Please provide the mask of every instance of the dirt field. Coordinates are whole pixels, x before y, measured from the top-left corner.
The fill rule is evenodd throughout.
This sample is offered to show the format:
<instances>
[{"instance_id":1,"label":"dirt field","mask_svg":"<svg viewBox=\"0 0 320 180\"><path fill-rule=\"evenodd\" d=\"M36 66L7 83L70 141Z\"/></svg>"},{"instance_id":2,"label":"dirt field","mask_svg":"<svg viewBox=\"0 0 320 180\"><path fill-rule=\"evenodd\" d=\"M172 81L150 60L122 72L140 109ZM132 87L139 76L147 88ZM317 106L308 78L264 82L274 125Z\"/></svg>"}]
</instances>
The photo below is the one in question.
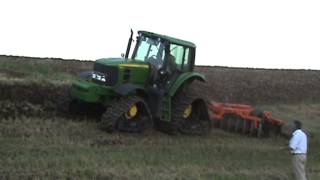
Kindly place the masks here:
<instances>
[{"instance_id":1,"label":"dirt field","mask_svg":"<svg viewBox=\"0 0 320 180\"><path fill-rule=\"evenodd\" d=\"M203 137L171 136L155 131L142 135L135 135L122 133L110 135L97 129L95 120L83 118L77 119L61 117L56 111L57 100L80 72L91 70L93 63L89 61L84 62L73 60L31 58L8 56L0 56L0 179L150 179L272 179L287 180L292 179L289 153L281 148L286 145L287 140L283 138L269 139L257 139L227 133L214 129L210 135ZM196 70L205 74L207 78L207 83L198 85L211 100L225 102L249 103L266 110L271 110L275 116L290 121L294 119L299 119L303 121L307 130L311 134L309 147L308 166L309 179L320 179L320 143L319 139L320 117L320 71L298 70L279 70L212 67L196 67Z\"/></svg>"},{"instance_id":2,"label":"dirt field","mask_svg":"<svg viewBox=\"0 0 320 180\"><path fill-rule=\"evenodd\" d=\"M253 69L237 68L215 67L207 67L202 66L194 68L198 71L205 74L207 79L207 83L199 87L213 100L227 102L238 102L256 104L292 103L300 103L302 102L315 103L320 101L319 93L320 85L320 72L309 70L287 70ZM0 74L0 80L5 80L11 78L19 80L24 79L33 79L36 77L46 81L59 80L65 83L70 82L70 77L64 78L64 75L76 75L84 71L90 71L93 65L92 61L80 61L72 60L31 58L8 56L0 56L1 65ZM38 88L37 84L45 89L37 80L30 88L30 93L34 92L42 94L43 91L32 91ZM8 91L7 84L1 84L1 91ZM23 93L22 98L26 96ZM19 99L22 97L16 97ZM4 98L5 96L0 97Z\"/></svg>"}]
</instances>

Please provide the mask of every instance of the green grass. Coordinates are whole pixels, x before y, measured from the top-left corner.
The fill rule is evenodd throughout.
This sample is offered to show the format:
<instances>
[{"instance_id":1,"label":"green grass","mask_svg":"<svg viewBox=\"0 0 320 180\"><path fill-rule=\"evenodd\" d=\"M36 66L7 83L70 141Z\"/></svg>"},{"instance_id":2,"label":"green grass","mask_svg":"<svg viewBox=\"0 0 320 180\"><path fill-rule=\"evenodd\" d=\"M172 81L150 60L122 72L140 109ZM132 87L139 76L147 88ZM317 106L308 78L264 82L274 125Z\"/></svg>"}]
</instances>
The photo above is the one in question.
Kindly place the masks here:
<instances>
[{"instance_id":1,"label":"green grass","mask_svg":"<svg viewBox=\"0 0 320 180\"><path fill-rule=\"evenodd\" d=\"M152 131L142 135L124 133L108 134L97 129L97 123L88 120L78 121L57 118L43 119L8 120L0 122L0 178L18 179L23 178L48 179L155 179L264 179L277 179L281 180L292 179L291 162L291 157L287 150L280 149L287 144L287 140L283 138L262 139L246 137L214 129L210 135L202 137L178 136L170 136L156 131ZM313 131L316 137L310 138L308 162L308 171L309 179L320 179L320 151L319 132ZM309 114L303 119L308 129L318 130L320 125L315 116ZM288 109L286 113L295 116L300 113L294 110L300 106L309 110L310 106L282 105ZM283 112L283 108L274 109L275 114ZM311 111L318 109L320 105L313 105ZM275 107L267 106L272 109Z\"/></svg>"}]
</instances>

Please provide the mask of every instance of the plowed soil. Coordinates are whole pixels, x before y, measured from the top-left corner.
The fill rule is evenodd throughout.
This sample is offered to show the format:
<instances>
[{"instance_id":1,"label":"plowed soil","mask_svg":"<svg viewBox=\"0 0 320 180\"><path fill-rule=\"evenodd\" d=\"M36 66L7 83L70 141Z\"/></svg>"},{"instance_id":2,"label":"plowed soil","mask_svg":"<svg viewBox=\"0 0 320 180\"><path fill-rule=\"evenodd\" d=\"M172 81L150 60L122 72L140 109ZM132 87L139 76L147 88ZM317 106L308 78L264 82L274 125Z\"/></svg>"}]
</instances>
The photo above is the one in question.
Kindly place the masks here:
<instances>
[{"instance_id":1,"label":"plowed soil","mask_svg":"<svg viewBox=\"0 0 320 180\"><path fill-rule=\"evenodd\" d=\"M288 70L282 69L278 70L274 69L261 69L214 67L198 67L195 69L205 74L208 80L202 89L212 100L227 102L234 102L256 104L294 103L311 102L319 102L320 100L319 94L320 90L320 71L302 70Z\"/></svg>"},{"instance_id":2,"label":"plowed soil","mask_svg":"<svg viewBox=\"0 0 320 180\"><path fill-rule=\"evenodd\" d=\"M238 68L216 67L209 67L199 66L194 69L206 75L207 81L205 84L199 83L199 89L203 94L207 95L208 99L213 101L239 103L255 104L283 104L320 102L320 71L307 70L263 69ZM0 56L0 77L0 101L22 102L26 102L34 104L55 104L57 100L66 89L70 85L71 81L61 79L56 82L49 72L69 74L75 76L84 71L90 71L93 65L93 61L62 60L64 59L47 59L7 56ZM31 73L38 73L33 71L40 71L40 73L45 74L42 78L28 78Z\"/></svg>"}]
</instances>

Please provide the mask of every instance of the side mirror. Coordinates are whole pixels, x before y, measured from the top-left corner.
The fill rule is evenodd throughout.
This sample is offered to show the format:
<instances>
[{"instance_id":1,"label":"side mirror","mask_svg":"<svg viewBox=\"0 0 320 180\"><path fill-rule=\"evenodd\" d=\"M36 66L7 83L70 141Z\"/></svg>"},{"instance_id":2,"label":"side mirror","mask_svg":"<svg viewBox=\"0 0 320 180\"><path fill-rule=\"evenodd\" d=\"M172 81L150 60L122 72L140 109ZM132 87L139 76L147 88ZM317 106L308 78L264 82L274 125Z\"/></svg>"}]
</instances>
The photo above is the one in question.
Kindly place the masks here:
<instances>
[{"instance_id":1,"label":"side mirror","mask_svg":"<svg viewBox=\"0 0 320 180\"><path fill-rule=\"evenodd\" d=\"M121 53L121 57L124 58L125 56L125 54L123 53Z\"/></svg>"}]
</instances>

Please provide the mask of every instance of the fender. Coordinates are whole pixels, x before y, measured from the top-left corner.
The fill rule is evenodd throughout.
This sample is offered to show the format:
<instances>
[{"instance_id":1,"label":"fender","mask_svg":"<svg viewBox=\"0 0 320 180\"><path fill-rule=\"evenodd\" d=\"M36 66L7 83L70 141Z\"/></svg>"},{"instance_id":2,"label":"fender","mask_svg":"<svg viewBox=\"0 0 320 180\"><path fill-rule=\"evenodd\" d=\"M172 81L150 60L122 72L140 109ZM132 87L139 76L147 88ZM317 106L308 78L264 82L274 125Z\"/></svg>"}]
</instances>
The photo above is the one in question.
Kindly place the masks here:
<instances>
[{"instance_id":1,"label":"fender","mask_svg":"<svg viewBox=\"0 0 320 180\"><path fill-rule=\"evenodd\" d=\"M123 84L115 88L115 92L121 95L122 96L123 96L133 93L142 93L144 96L148 94L144 87L142 86L129 83L125 83L127 84Z\"/></svg>"},{"instance_id":2,"label":"fender","mask_svg":"<svg viewBox=\"0 0 320 180\"><path fill-rule=\"evenodd\" d=\"M205 76L199 73L195 72L189 72L181 74L169 88L169 94L172 98L173 97L178 89L182 86L187 83L188 84L192 83L194 80L198 80L202 82L206 82Z\"/></svg>"}]
</instances>

